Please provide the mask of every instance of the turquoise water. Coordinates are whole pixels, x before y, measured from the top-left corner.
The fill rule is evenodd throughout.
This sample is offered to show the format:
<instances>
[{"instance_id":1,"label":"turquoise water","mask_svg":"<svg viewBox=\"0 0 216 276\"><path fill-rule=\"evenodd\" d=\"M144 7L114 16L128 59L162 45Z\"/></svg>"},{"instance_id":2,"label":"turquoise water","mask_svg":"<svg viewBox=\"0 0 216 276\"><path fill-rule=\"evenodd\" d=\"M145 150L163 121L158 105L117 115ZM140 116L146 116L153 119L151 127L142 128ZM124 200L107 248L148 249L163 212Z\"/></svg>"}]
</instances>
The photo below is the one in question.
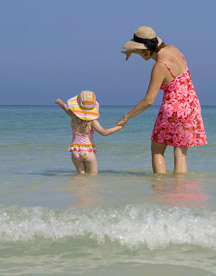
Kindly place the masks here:
<instances>
[{"instance_id":1,"label":"turquoise water","mask_svg":"<svg viewBox=\"0 0 216 276\"><path fill-rule=\"evenodd\" d=\"M153 175L151 169L150 136L159 107L152 107L142 114L129 121L124 130L104 138L95 132L95 140L98 150L97 155L99 171L99 176L77 176L67 149L71 141L70 119L56 106L0 106L0 186L0 275L116 275L120 276L135 275L216 275L216 174L215 165L216 161L215 124L216 107L203 107L202 112L209 145L188 149L188 163L189 173L184 176L172 174L173 166L173 148L168 148L166 156L168 171L167 175ZM106 128L112 127L131 107L127 106L101 106L100 111L101 115L99 122Z\"/></svg>"}]
</instances>

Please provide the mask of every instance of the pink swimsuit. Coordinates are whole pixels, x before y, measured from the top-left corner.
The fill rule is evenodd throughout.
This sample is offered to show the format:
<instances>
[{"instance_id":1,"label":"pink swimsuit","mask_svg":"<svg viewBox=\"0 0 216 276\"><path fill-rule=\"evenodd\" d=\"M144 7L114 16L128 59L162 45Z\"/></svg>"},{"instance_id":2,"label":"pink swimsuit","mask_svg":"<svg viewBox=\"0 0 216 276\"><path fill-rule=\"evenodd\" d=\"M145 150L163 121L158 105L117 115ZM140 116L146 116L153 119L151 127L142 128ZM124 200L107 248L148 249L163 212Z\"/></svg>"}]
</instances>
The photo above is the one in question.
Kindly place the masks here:
<instances>
[{"instance_id":1,"label":"pink swimsuit","mask_svg":"<svg viewBox=\"0 0 216 276\"><path fill-rule=\"evenodd\" d=\"M151 140L157 143L170 145L178 147L190 147L207 144L207 140L202 118L200 104L191 79L190 73L188 68L180 76L175 76L171 69L163 60L156 61L164 64L170 72L174 78L170 83L161 86L161 88L164 92L163 100L157 117L155 123L152 134Z\"/></svg>"},{"instance_id":2,"label":"pink swimsuit","mask_svg":"<svg viewBox=\"0 0 216 276\"><path fill-rule=\"evenodd\" d=\"M73 139L72 143L69 147L68 151L71 152L72 152L72 157L77 160L80 161L85 161L87 158L91 153L92 152L96 152L97 150L95 145L94 144L93 135L93 131L90 125L84 133L80 133L74 130L73 125L71 124L73 135Z\"/></svg>"}]
</instances>

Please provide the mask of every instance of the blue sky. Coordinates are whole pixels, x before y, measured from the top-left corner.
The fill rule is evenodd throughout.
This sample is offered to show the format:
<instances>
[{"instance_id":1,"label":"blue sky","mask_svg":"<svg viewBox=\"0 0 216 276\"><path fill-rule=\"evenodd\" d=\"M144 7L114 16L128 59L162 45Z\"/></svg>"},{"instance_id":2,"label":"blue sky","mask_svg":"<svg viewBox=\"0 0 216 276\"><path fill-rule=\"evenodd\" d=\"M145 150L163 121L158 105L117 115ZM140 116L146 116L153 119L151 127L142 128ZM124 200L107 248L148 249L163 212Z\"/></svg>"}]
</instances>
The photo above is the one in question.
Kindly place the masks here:
<instances>
[{"instance_id":1,"label":"blue sky","mask_svg":"<svg viewBox=\"0 0 216 276\"><path fill-rule=\"evenodd\" d=\"M126 41L132 38L134 31L140 26L151 26L166 43L174 45L180 49L186 57L196 90L202 105L215 105L216 101L215 89L216 39L215 31L216 23L215 15L216 5L216 0L156 0L152 1L138 0L129 1L125 0L35 0L0 0L0 104L49 104L53 104L55 99L59 97L65 100L77 94L82 90L91 90L95 92L101 105L135 104L145 96L153 61L145 61L135 55L126 62L124 55L119 52ZM160 91L155 103L160 105L162 91Z\"/></svg>"}]
</instances>

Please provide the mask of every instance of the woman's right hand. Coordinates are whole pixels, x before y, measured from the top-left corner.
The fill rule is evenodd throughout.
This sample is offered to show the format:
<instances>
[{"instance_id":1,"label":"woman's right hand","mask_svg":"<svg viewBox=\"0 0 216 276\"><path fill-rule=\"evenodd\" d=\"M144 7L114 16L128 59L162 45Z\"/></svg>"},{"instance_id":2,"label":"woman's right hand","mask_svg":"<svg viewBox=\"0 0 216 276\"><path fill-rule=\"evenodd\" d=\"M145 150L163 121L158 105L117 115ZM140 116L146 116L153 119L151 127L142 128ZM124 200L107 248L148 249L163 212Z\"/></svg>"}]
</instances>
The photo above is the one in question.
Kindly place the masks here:
<instances>
[{"instance_id":1,"label":"woman's right hand","mask_svg":"<svg viewBox=\"0 0 216 276\"><path fill-rule=\"evenodd\" d=\"M124 49L126 50L121 50L121 54L122 53L126 55L126 60L128 60L130 56L134 55L133 54L133 51L128 49Z\"/></svg>"}]
</instances>

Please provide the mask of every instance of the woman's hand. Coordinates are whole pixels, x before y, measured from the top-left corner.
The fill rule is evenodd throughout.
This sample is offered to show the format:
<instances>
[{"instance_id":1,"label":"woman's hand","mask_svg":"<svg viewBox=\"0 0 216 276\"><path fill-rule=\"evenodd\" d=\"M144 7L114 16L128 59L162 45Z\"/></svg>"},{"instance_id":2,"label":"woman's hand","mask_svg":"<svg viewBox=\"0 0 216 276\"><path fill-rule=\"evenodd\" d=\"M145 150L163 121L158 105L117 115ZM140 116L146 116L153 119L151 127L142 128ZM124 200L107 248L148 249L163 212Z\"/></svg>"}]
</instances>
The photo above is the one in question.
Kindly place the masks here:
<instances>
[{"instance_id":1,"label":"woman's hand","mask_svg":"<svg viewBox=\"0 0 216 276\"><path fill-rule=\"evenodd\" d=\"M119 126L120 126L124 127L125 125L128 121L128 117L125 116L119 120L116 125Z\"/></svg>"},{"instance_id":2,"label":"woman's hand","mask_svg":"<svg viewBox=\"0 0 216 276\"><path fill-rule=\"evenodd\" d=\"M131 56L133 55L133 51L132 50L124 49L126 50L121 50L121 53L126 54L126 60L128 60L130 56Z\"/></svg>"}]
</instances>

